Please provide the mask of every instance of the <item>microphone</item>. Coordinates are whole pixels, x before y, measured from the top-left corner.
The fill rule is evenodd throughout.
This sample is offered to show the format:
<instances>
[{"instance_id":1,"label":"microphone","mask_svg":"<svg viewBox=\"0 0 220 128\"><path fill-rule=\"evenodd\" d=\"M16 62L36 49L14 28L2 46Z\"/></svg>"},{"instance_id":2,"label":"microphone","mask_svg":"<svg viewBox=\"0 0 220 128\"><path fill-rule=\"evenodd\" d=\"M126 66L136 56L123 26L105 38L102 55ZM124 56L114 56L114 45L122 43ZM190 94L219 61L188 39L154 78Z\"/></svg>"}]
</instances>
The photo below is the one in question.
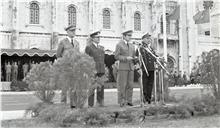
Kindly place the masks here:
<instances>
[{"instance_id":1,"label":"microphone","mask_svg":"<svg viewBox=\"0 0 220 128\"><path fill-rule=\"evenodd\" d=\"M134 46L135 45L140 45L138 46L142 45L142 44L136 41L133 41Z\"/></svg>"}]
</instances>

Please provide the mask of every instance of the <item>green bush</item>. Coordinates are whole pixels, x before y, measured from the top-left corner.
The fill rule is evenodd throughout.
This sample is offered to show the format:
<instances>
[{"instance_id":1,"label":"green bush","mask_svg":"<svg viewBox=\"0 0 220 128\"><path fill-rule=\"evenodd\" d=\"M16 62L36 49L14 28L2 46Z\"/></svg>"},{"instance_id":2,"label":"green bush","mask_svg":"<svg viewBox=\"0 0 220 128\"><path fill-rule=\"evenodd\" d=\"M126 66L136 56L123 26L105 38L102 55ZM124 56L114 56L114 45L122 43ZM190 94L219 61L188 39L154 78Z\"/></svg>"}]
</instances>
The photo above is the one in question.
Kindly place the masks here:
<instances>
[{"instance_id":1,"label":"green bush","mask_svg":"<svg viewBox=\"0 0 220 128\"><path fill-rule=\"evenodd\" d=\"M50 62L42 62L39 64L34 66L26 76L24 79L25 82L28 83L30 90L35 91L35 95L41 100L44 102L48 103L52 103L53 97L54 99L55 94L54 89L55 91L55 85L52 81L52 64L51 66Z\"/></svg>"},{"instance_id":2,"label":"green bush","mask_svg":"<svg viewBox=\"0 0 220 128\"><path fill-rule=\"evenodd\" d=\"M64 105L50 105L43 109L39 114L38 119L43 122L50 122L54 123L58 126L67 127L69 127L74 124L79 124L101 126L107 124L108 120L108 115L109 117L111 116L102 111L98 109L78 109L72 110L66 106Z\"/></svg>"},{"instance_id":3,"label":"green bush","mask_svg":"<svg viewBox=\"0 0 220 128\"><path fill-rule=\"evenodd\" d=\"M37 103L28 107L25 112L25 116L26 116L30 113L32 117L37 117L42 110L48 107L48 105L52 105L47 103L42 102L38 102L40 103Z\"/></svg>"},{"instance_id":4,"label":"green bush","mask_svg":"<svg viewBox=\"0 0 220 128\"><path fill-rule=\"evenodd\" d=\"M80 53L79 51L75 50L70 50L66 52L66 53L62 58L58 58L56 62L54 63L53 68L53 75L54 81L59 88L62 89L68 90L72 90L76 92L77 99L76 104L76 108L82 108L84 105L86 101L88 96L88 92L91 93L92 91L87 91L89 90L93 90L97 86L94 84L96 80L94 77L95 71L95 63L93 59L86 54L84 53Z\"/></svg>"},{"instance_id":5,"label":"green bush","mask_svg":"<svg viewBox=\"0 0 220 128\"><path fill-rule=\"evenodd\" d=\"M106 125L108 121L109 115L102 111L98 109L99 110L95 109L88 109L84 114L82 118L84 123L87 125L91 125L94 126L92 125L101 126Z\"/></svg>"},{"instance_id":6,"label":"green bush","mask_svg":"<svg viewBox=\"0 0 220 128\"><path fill-rule=\"evenodd\" d=\"M194 64L193 70L192 72L192 76L194 76L196 81L198 81L198 83L200 83L212 88L213 92L213 93L215 97L220 99L220 64L220 51L216 49L214 49L208 52L204 52L199 56L197 60ZM219 88L216 87L218 86Z\"/></svg>"},{"instance_id":7,"label":"green bush","mask_svg":"<svg viewBox=\"0 0 220 128\"><path fill-rule=\"evenodd\" d=\"M167 117L174 119L181 119L188 118L192 116L192 114L189 110L188 106L184 105L180 105L178 106L174 106L170 108L169 108L167 112L169 112L169 116Z\"/></svg>"},{"instance_id":8,"label":"green bush","mask_svg":"<svg viewBox=\"0 0 220 128\"><path fill-rule=\"evenodd\" d=\"M22 81L12 80L11 85L10 86L12 91L26 91L31 90L28 88L28 84L27 83Z\"/></svg>"},{"instance_id":9,"label":"green bush","mask_svg":"<svg viewBox=\"0 0 220 128\"><path fill-rule=\"evenodd\" d=\"M165 106L161 105L149 106L141 108L122 108L118 109L106 108L88 108L76 109L72 110L67 106L63 104L57 104L59 105L51 104L47 104L43 103L35 106L37 106L32 108L32 109L40 114L36 117L43 123L47 122L52 123L57 125L55 126L67 127L71 127L76 124L82 125L95 126L104 126L108 124L117 123L140 123L146 120L163 119L184 119L189 118L193 116L202 116L211 115L219 113L220 107L217 103L215 97L208 95L203 95L201 98L183 99L183 101L177 104L170 105Z\"/></svg>"},{"instance_id":10,"label":"green bush","mask_svg":"<svg viewBox=\"0 0 220 128\"><path fill-rule=\"evenodd\" d=\"M201 98L196 97L196 98L189 99L182 102L182 104L183 104L187 105L191 107L191 109L195 115L212 115L218 113L219 113L220 108L219 107L218 103L215 97L208 94L204 95L202 95Z\"/></svg>"}]
</instances>

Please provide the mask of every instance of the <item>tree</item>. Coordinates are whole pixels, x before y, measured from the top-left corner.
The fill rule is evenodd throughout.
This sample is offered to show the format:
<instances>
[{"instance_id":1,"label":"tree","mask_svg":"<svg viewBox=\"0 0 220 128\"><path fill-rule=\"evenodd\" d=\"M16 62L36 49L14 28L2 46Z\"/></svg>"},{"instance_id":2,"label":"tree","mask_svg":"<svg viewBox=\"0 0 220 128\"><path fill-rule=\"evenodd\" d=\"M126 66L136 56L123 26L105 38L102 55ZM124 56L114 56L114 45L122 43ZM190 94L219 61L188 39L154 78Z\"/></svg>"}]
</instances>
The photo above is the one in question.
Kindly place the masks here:
<instances>
[{"instance_id":1,"label":"tree","mask_svg":"<svg viewBox=\"0 0 220 128\"><path fill-rule=\"evenodd\" d=\"M220 54L219 50L215 49L214 49L209 52L203 52L201 56L199 57L194 65L194 74L198 77L196 77L200 82L201 84L205 84L211 86L213 90L214 95L218 98L220 98Z\"/></svg>"}]
</instances>

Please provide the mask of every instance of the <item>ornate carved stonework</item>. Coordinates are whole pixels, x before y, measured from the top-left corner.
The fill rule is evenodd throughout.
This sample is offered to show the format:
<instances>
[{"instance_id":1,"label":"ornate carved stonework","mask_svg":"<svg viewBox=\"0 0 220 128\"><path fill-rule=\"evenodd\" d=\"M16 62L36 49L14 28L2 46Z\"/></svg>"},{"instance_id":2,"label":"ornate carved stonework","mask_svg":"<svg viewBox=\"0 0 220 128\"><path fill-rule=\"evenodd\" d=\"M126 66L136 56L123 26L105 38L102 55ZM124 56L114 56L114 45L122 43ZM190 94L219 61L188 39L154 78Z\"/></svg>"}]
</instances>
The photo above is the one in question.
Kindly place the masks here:
<instances>
[{"instance_id":1,"label":"ornate carved stonework","mask_svg":"<svg viewBox=\"0 0 220 128\"><path fill-rule=\"evenodd\" d=\"M177 2L173 1L167 1L166 4L166 12L168 15L172 14L175 9L177 6Z\"/></svg>"}]
</instances>

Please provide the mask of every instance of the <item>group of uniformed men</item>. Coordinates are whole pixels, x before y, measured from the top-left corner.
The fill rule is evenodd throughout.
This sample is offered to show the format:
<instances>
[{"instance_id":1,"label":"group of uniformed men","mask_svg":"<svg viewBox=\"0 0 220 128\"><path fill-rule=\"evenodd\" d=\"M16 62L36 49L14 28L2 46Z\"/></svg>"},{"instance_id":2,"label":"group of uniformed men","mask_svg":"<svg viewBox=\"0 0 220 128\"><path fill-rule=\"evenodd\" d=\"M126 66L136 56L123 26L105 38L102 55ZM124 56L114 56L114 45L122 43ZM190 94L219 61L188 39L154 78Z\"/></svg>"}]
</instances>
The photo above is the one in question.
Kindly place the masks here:
<instances>
[{"instance_id":1,"label":"group of uniformed men","mask_svg":"<svg viewBox=\"0 0 220 128\"><path fill-rule=\"evenodd\" d=\"M142 48L140 51L143 57L144 63L148 71L148 77L143 69L143 64L138 63L138 57L139 55L135 49L135 45L131 43L131 39L133 31L131 30L127 30L122 33L122 38L117 45L114 53L115 59L119 61L117 76L118 96L118 102L121 107L128 106L133 106L132 101L133 88L134 74L134 67L141 67L136 69L140 71L141 69L143 72L142 79L143 85L144 103L151 104L151 94L153 86L154 80L154 64L155 60L147 51ZM102 77L105 73L104 54L104 46L99 45L100 41L100 31L90 33L87 45L85 49L85 53L94 58L95 64L97 74L96 72L96 77ZM63 56L65 52L69 49L75 49L79 50L79 42L74 38L75 36L76 27L71 25L64 29L68 32L67 33L68 37L62 40L59 44L57 51L57 56L58 58ZM101 107L104 106L104 87L97 87L97 106ZM147 33L142 36L142 46L147 47L153 51L154 51L151 45L152 41L151 39L151 35ZM94 104L94 94L89 96L88 101L88 106L93 108ZM66 90L62 90L61 102L66 103ZM70 97L70 107L75 109L74 97ZM141 66L134 66L139 65Z\"/></svg>"}]
</instances>

